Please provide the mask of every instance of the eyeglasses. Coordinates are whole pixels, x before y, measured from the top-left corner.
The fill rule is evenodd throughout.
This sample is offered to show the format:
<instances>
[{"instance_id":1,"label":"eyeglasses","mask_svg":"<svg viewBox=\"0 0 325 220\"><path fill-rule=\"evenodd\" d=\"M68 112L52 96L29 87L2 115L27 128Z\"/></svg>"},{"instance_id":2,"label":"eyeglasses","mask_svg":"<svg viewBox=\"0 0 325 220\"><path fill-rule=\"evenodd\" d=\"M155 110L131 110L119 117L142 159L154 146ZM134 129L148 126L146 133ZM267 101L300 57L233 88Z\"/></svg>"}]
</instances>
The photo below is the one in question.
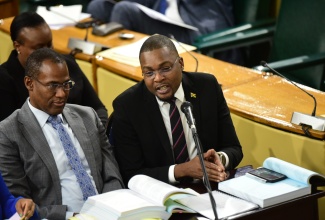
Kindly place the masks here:
<instances>
[{"instance_id":1,"label":"eyeglasses","mask_svg":"<svg viewBox=\"0 0 325 220\"><path fill-rule=\"evenodd\" d=\"M30 77L32 78L45 87L49 90L53 92L56 92L59 88L63 88L63 90L69 90L73 88L75 84L76 83L72 80L70 80L61 84L59 83L53 83L45 84L41 82L36 78L34 77Z\"/></svg>"},{"instance_id":2,"label":"eyeglasses","mask_svg":"<svg viewBox=\"0 0 325 220\"><path fill-rule=\"evenodd\" d=\"M146 78L151 79L155 78L156 72L158 72L161 76L165 76L169 74L173 68L180 57L177 57L173 64L170 66L166 66L161 68L157 70L155 70L144 72L141 74Z\"/></svg>"}]
</instances>

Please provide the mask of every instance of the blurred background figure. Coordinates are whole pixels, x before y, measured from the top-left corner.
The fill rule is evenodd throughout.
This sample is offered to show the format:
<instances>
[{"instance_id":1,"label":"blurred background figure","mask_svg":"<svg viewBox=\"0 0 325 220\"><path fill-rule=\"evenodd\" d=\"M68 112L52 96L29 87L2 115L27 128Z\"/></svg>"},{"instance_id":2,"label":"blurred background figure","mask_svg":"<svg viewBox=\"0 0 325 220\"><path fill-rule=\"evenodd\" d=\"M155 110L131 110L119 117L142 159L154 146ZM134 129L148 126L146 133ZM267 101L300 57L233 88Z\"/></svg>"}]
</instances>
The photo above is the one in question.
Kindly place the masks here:
<instances>
[{"instance_id":1,"label":"blurred background figure","mask_svg":"<svg viewBox=\"0 0 325 220\"><path fill-rule=\"evenodd\" d=\"M120 23L127 29L150 35L155 34L159 34L167 36L173 35L178 41L189 44L193 43L195 38L199 36L230 27L234 26L233 6L232 1L224 0L138 0L131 0L121 1L115 4L115 2L111 0L93 0L88 7L88 13L91 13L93 17L107 22L112 21ZM196 27L199 31L195 31L190 29L151 18L137 7L134 3L138 3L156 11L166 15L170 19L179 23L184 23ZM237 50L229 50L216 55L216 58L229 62L237 64L241 64L241 57Z\"/></svg>"}]
</instances>

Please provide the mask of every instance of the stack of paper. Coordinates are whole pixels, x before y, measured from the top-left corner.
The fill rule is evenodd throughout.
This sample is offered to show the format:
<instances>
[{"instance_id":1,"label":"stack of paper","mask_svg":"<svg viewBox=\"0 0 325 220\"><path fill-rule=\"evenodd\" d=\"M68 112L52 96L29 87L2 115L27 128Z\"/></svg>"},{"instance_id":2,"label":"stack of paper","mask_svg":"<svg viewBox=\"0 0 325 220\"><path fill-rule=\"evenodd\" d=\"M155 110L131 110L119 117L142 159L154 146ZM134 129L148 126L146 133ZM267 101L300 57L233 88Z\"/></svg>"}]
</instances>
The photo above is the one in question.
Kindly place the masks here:
<instances>
[{"instance_id":1,"label":"stack of paper","mask_svg":"<svg viewBox=\"0 0 325 220\"><path fill-rule=\"evenodd\" d=\"M118 62L122 63L136 67L140 66L139 57L140 48L144 42L148 37L145 37L136 42L126 45L115 47L98 53L96 54L105 58L114 60ZM191 51L196 49L196 47L189 45L181 43L179 43L183 46L178 45L180 44L178 43L173 40L172 40L174 43L179 54L186 52L184 48L186 48L187 51Z\"/></svg>"},{"instance_id":2,"label":"stack of paper","mask_svg":"<svg viewBox=\"0 0 325 220\"><path fill-rule=\"evenodd\" d=\"M48 7L38 6L38 7L36 12L41 16L42 16L47 23L50 27L52 29L57 29L61 28L65 26L74 25L79 21L86 18L90 17L90 14L82 13L82 5L77 5L65 6L61 5L59 6L55 6L47 8Z\"/></svg>"}]
</instances>

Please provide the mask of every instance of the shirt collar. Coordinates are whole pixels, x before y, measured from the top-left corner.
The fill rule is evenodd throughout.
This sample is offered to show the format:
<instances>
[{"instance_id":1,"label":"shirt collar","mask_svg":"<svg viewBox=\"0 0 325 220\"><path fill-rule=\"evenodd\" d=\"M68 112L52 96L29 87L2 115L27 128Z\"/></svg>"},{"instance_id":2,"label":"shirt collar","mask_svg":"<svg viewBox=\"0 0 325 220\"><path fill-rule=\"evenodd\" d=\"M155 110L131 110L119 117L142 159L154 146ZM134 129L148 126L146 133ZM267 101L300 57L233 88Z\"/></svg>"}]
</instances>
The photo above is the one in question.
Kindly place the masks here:
<instances>
[{"instance_id":1,"label":"shirt collar","mask_svg":"<svg viewBox=\"0 0 325 220\"><path fill-rule=\"evenodd\" d=\"M48 119L50 115L45 112L38 109L31 105L29 98L28 99L28 105L32 112L36 118L41 128L43 128L45 124L46 124ZM64 122L62 115L62 114L57 115L61 118L62 122Z\"/></svg>"}]
</instances>

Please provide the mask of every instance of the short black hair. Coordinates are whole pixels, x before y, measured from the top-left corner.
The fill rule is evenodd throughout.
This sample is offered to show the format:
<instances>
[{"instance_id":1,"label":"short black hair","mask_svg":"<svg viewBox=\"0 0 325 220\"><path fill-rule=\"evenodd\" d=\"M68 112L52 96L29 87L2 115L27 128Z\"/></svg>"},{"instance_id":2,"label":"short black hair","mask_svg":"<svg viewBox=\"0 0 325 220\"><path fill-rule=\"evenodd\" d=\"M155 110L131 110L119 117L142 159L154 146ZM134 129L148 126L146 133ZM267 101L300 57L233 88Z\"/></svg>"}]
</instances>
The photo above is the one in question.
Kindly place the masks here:
<instances>
[{"instance_id":1,"label":"short black hair","mask_svg":"<svg viewBox=\"0 0 325 220\"><path fill-rule=\"evenodd\" d=\"M41 25L46 24L46 21L40 15L35 12L23 12L15 17L12 22L10 28L11 41L17 41L17 39L22 29L28 27L26 28L30 28L37 27Z\"/></svg>"},{"instance_id":2,"label":"short black hair","mask_svg":"<svg viewBox=\"0 0 325 220\"><path fill-rule=\"evenodd\" d=\"M45 60L49 60L54 63L66 63L66 62L63 56L53 50L49 48L42 48L35 50L28 58L26 63L25 74L25 75L36 79L40 72L39 71L42 65Z\"/></svg>"},{"instance_id":3,"label":"short black hair","mask_svg":"<svg viewBox=\"0 0 325 220\"><path fill-rule=\"evenodd\" d=\"M163 35L159 35L158 34L150 36L146 41L145 41L141 47L140 51L139 56L144 52L150 51L161 48L166 47L171 51L169 52L174 52L178 57L178 52L173 42L167 37Z\"/></svg>"}]
</instances>

